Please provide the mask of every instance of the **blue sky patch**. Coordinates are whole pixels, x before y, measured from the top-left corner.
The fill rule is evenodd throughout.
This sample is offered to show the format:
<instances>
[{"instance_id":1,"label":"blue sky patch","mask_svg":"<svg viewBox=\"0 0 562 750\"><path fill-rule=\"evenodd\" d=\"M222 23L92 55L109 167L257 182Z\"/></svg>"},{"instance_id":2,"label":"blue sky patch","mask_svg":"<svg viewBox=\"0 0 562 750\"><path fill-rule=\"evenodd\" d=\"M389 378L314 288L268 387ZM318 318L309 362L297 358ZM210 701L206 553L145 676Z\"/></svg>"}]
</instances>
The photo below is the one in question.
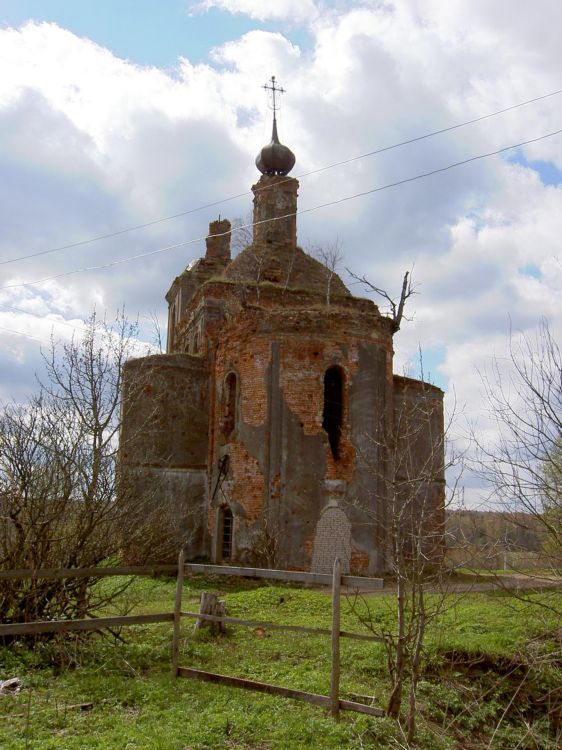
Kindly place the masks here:
<instances>
[{"instance_id":1,"label":"blue sky patch","mask_svg":"<svg viewBox=\"0 0 562 750\"><path fill-rule=\"evenodd\" d=\"M521 151L517 150L514 155L507 158L509 163L517 164L532 169L538 173L542 183L545 185L552 185L556 186L562 183L562 171L553 162L540 160L532 161L527 160Z\"/></svg>"},{"instance_id":2,"label":"blue sky patch","mask_svg":"<svg viewBox=\"0 0 562 750\"><path fill-rule=\"evenodd\" d=\"M284 24L262 23L247 16L214 9L189 16L189 3L185 0L168 0L160 4L152 0L83 0L79 2L68 0L20 0L16 3L11 0L0 0L0 26L18 27L29 20L53 22L79 36L88 38L111 51L114 55L140 65L148 65L165 68L174 66L181 55L194 63L208 62L211 49L238 38L249 31L257 29L281 33L294 44L302 48L310 47L310 36L301 28L289 27Z\"/></svg>"},{"instance_id":3,"label":"blue sky patch","mask_svg":"<svg viewBox=\"0 0 562 750\"><path fill-rule=\"evenodd\" d=\"M423 373L419 360L412 361L412 372L407 375L416 378L421 378L423 374L423 379L427 382L429 382L446 391L448 387L448 378L439 371L439 366L444 363L446 354L446 346L439 345L434 347L422 350L422 359Z\"/></svg>"},{"instance_id":4,"label":"blue sky patch","mask_svg":"<svg viewBox=\"0 0 562 750\"><path fill-rule=\"evenodd\" d=\"M538 266L534 263L530 263L518 269L519 273L522 275L528 276L539 280L542 279L542 274Z\"/></svg>"}]
</instances>

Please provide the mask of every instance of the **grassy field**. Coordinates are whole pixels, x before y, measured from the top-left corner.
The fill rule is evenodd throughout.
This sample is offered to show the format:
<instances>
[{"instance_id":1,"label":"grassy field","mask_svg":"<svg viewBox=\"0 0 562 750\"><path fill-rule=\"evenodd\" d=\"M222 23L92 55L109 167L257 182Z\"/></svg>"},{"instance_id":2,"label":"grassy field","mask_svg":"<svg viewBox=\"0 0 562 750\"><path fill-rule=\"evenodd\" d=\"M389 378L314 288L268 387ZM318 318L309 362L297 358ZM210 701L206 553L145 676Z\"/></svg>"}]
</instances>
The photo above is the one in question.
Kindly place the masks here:
<instances>
[{"instance_id":1,"label":"grassy field","mask_svg":"<svg viewBox=\"0 0 562 750\"><path fill-rule=\"evenodd\" d=\"M247 750L405 748L399 725L387 718L373 718L345 712L340 722L334 722L324 710L300 702L170 677L171 624L132 627L101 637L66 636L44 642L34 653L21 643L0 649L0 679L20 677L25 687L18 695L0 696L0 747L4 750L40 749L75 750L192 750L238 748ZM537 607L529 607L504 593L479 593L460 596L432 627L428 635L424 677L419 694L421 719L418 746L430 750L486 748L554 750L562 709L553 712L553 703L561 701L560 643L554 622ZM193 621L183 620L181 664L325 694L329 692L330 658L328 638L230 627L226 636L214 637L203 631L193 637ZM221 588L229 615L304 625L330 626L330 597L326 592L283 586L195 579L185 583L183 608L197 609L200 591ZM375 705L385 706L389 684L383 646L343 639L342 644L342 698L353 698L355 694L373 696ZM174 580L136 580L128 591L129 605L141 613L173 610ZM376 622L393 625L393 596L389 594L370 597L367 603ZM342 629L360 631L362 627L346 601L342 605Z\"/></svg>"}]
</instances>

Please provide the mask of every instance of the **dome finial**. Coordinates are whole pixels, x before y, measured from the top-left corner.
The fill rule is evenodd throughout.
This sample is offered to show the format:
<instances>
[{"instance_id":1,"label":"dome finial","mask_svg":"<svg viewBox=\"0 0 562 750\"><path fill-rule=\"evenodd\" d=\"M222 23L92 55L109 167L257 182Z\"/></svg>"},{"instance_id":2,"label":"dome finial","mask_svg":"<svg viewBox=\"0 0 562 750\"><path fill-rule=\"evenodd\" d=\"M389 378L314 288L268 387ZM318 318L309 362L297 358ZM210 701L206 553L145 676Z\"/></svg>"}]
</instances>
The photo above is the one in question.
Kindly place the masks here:
<instances>
[{"instance_id":1,"label":"dome finial","mask_svg":"<svg viewBox=\"0 0 562 750\"><path fill-rule=\"evenodd\" d=\"M271 85L267 83L261 88L272 93L272 107L274 114L274 121L275 119L275 114L277 110L277 106L276 93L286 93L285 89L280 86L276 86L276 79L273 75L270 80L271 80Z\"/></svg>"},{"instance_id":2,"label":"dome finial","mask_svg":"<svg viewBox=\"0 0 562 750\"><path fill-rule=\"evenodd\" d=\"M275 76L271 76L271 84L267 83L262 87L267 91L272 93L273 122L271 143L262 148L256 159L256 165L258 169L262 174L279 175L287 175L293 167L295 162L295 157L292 151L287 147L280 143L277 130L276 112L278 108L276 94L281 93L286 93L284 89L276 84Z\"/></svg>"}]
</instances>

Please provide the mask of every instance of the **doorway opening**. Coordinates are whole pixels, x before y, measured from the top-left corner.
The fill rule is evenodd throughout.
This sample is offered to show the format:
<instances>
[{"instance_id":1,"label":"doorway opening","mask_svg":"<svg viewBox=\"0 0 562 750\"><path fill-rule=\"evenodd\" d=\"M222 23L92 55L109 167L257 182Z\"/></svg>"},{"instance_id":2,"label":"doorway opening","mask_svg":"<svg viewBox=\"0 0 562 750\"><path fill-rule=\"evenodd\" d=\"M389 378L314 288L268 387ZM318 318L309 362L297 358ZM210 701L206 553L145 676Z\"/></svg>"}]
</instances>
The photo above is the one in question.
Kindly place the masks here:
<instances>
[{"instance_id":1,"label":"doorway opening","mask_svg":"<svg viewBox=\"0 0 562 750\"><path fill-rule=\"evenodd\" d=\"M233 543L234 517L231 509L227 507L223 507L221 510L221 561L227 561L232 559Z\"/></svg>"}]
</instances>

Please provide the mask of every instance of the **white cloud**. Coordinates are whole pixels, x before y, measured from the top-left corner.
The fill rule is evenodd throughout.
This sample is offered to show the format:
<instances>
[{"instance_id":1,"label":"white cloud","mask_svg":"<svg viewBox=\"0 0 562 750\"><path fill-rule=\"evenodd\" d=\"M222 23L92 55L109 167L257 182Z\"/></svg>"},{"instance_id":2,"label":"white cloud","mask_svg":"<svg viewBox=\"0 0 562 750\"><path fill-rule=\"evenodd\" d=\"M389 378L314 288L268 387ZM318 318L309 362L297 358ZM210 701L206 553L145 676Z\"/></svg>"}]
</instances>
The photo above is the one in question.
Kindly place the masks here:
<instances>
[{"instance_id":1,"label":"white cloud","mask_svg":"<svg viewBox=\"0 0 562 750\"><path fill-rule=\"evenodd\" d=\"M318 4L312 0L203 0L191 6L191 12L205 12L213 8L223 10L233 14L241 13L259 21L276 20L290 21L295 24L301 23L315 19L318 13Z\"/></svg>"}]
</instances>

